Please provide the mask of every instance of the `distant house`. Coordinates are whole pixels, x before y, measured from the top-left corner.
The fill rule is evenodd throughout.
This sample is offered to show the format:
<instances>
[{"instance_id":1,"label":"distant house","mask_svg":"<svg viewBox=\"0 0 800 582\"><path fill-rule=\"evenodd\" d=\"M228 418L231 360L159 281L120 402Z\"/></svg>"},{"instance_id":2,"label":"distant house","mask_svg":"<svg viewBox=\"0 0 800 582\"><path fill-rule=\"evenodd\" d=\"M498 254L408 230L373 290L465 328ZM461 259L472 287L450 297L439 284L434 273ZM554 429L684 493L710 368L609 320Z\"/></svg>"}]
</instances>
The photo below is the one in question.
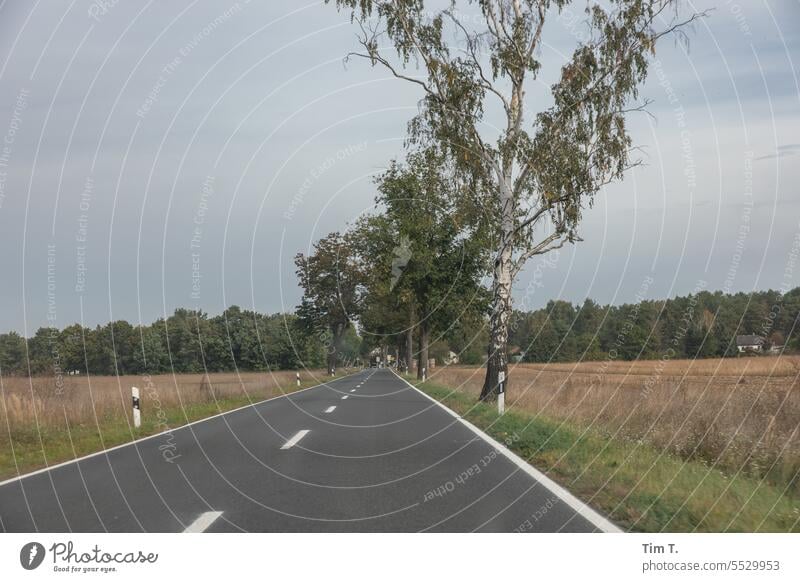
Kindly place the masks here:
<instances>
[{"instance_id":1,"label":"distant house","mask_svg":"<svg viewBox=\"0 0 800 582\"><path fill-rule=\"evenodd\" d=\"M756 335L738 335L736 338L736 344L739 353L748 352L762 352L764 347L765 340L763 337Z\"/></svg>"},{"instance_id":2,"label":"distant house","mask_svg":"<svg viewBox=\"0 0 800 582\"><path fill-rule=\"evenodd\" d=\"M518 363L524 359L525 355L525 351L518 346L512 346L508 351L509 356L512 361Z\"/></svg>"},{"instance_id":3,"label":"distant house","mask_svg":"<svg viewBox=\"0 0 800 582\"><path fill-rule=\"evenodd\" d=\"M448 355L443 358L444 365L454 365L459 363L459 358L458 354L452 351L448 351Z\"/></svg>"}]
</instances>

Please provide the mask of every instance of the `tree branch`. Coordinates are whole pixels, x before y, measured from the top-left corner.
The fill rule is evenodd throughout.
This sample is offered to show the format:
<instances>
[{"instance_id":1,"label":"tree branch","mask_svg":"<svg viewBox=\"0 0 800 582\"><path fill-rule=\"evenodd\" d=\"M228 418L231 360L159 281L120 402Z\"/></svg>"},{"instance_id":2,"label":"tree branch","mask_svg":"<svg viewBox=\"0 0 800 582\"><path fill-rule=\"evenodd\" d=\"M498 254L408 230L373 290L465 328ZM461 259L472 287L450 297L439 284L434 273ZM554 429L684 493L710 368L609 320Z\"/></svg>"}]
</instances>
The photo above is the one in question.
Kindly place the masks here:
<instances>
[{"instance_id":1,"label":"tree branch","mask_svg":"<svg viewBox=\"0 0 800 582\"><path fill-rule=\"evenodd\" d=\"M534 256L548 253L550 251L559 249L569 242L582 240L578 237L567 237L565 233L561 233L557 231L547 237L535 246L522 253L518 258L514 260L512 268L512 277L516 277L522 269L527 261Z\"/></svg>"},{"instance_id":2,"label":"tree branch","mask_svg":"<svg viewBox=\"0 0 800 582\"><path fill-rule=\"evenodd\" d=\"M502 102L506 115L509 115L510 107L508 100L493 84L486 76L480 63L475 51L477 42L476 37L470 34L459 20L454 16L450 10L443 11L463 33L466 41L469 55L478 72L481 81L480 86L497 96Z\"/></svg>"}]
</instances>

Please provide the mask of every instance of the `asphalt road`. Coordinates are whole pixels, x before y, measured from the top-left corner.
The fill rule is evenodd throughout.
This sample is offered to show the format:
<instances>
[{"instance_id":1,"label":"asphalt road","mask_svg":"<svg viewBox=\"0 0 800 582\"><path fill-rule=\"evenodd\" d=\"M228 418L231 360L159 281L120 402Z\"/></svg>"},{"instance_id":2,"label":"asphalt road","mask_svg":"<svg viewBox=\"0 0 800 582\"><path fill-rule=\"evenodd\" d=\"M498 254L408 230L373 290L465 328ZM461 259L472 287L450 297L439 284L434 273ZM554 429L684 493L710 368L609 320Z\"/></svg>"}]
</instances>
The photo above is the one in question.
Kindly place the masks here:
<instances>
[{"instance_id":1,"label":"asphalt road","mask_svg":"<svg viewBox=\"0 0 800 582\"><path fill-rule=\"evenodd\" d=\"M52 532L313 531L480 531L587 532L611 529L604 519L517 464L457 418L388 370L373 369L202 421L173 431L0 485L0 530L11 532L36 531Z\"/></svg>"}]
</instances>

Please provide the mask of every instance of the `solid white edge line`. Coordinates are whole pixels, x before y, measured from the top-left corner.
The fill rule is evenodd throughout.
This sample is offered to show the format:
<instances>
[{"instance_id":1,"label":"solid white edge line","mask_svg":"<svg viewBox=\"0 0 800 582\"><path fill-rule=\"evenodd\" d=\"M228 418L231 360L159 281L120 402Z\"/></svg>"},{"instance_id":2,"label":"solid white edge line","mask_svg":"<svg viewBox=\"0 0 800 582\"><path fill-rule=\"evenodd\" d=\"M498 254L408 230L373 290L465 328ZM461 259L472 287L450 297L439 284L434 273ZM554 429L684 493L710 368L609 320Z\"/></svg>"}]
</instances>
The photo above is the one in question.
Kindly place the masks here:
<instances>
[{"instance_id":1,"label":"solid white edge line","mask_svg":"<svg viewBox=\"0 0 800 582\"><path fill-rule=\"evenodd\" d=\"M292 437L279 449L284 450L291 448L296 444L305 436L311 431L307 429L304 429L299 431Z\"/></svg>"},{"instance_id":2,"label":"solid white edge line","mask_svg":"<svg viewBox=\"0 0 800 582\"><path fill-rule=\"evenodd\" d=\"M534 479L601 531L607 533L623 533L623 530L579 499L567 490L528 463L505 446L465 419L432 397L425 393L392 370L392 373L409 386L439 406L452 416L493 447L501 454Z\"/></svg>"},{"instance_id":3,"label":"solid white edge line","mask_svg":"<svg viewBox=\"0 0 800 582\"><path fill-rule=\"evenodd\" d=\"M321 387L361 372L354 373L309 387L272 397L211 416L153 434L148 436L82 456L75 459L68 460L5 480L0 482L0 487L18 481L72 464L76 463L126 447L131 446L171 433L220 417L230 414L274 400L290 396Z\"/></svg>"},{"instance_id":4,"label":"solid white edge line","mask_svg":"<svg viewBox=\"0 0 800 582\"><path fill-rule=\"evenodd\" d=\"M336 408L336 406L330 406L323 412L328 413L329 413L333 412Z\"/></svg>"},{"instance_id":5,"label":"solid white edge line","mask_svg":"<svg viewBox=\"0 0 800 582\"><path fill-rule=\"evenodd\" d=\"M202 533L217 519L221 516L223 512L217 511L204 512L191 524L185 529L183 533Z\"/></svg>"}]
</instances>

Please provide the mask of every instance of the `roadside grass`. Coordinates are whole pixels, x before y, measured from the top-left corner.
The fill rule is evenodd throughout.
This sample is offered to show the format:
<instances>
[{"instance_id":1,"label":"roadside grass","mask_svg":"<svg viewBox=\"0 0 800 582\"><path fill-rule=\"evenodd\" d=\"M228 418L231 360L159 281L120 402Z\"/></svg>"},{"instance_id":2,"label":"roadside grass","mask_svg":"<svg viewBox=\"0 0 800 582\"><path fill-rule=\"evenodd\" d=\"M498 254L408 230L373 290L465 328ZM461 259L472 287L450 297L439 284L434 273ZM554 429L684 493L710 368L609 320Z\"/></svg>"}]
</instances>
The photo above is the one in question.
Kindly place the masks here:
<instances>
[{"instance_id":1,"label":"roadside grass","mask_svg":"<svg viewBox=\"0 0 800 582\"><path fill-rule=\"evenodd\" d=\"M26 426L14 425L11 431L8 424L0 429L0 480L16 477L35 470L67 461L168 430L174 430L189 423L261 401L265 399L291 393L323 383L320 378L307 378L298 386L294 383L278 386L271 386L269 392L265 394L217 397L215 401L189 402L182 406L174 404L162 406L157 415L143 410L141 428L133 428L131 417L110 413L98 416L97 421L69 422L66 418L60 425L51 421L37 425L31 422Z\"/></svg>"},{"instance_id":2,"label":"roadside grass","mask_svg":"<svg viewBox=\"0 0 800 582\"><path fill-rule=\"evenodd\" d=\"M579 427L590 426L606 434L630 441L645 443L657 450L668 450L675 456L696 461L703 461L729 474L740 471L779 487L792 483L792 496L800 496L800 480L793 479L800 471L800 357L784 355L703 360L654 360L532 364L515 364L510 371L511 380L506 398L516 411L526 412ZM485 369L474 366L446 366L432 370L431 381L477 398L483 385Z\"/></svg>"},{"instance_id":3,"label":"roadside grass","mask_svg":"<svg viewBox=\"0 0 800 582\"><path fill-rule=\"evenodd\" d=\"M782 487L747 476L726 474L701 461L683 459L655 448L650 444L622 439L611 439L603 433L518 410L507 410L502 417L497 414L496 405L477 403L474 396L429 382L421 383L409 379L419 388L492 436L581 499L605 514L624 529L643 532L800 532L800 499L792 493L798 489L789 482Z\"/></svg>"}]
</instances>

